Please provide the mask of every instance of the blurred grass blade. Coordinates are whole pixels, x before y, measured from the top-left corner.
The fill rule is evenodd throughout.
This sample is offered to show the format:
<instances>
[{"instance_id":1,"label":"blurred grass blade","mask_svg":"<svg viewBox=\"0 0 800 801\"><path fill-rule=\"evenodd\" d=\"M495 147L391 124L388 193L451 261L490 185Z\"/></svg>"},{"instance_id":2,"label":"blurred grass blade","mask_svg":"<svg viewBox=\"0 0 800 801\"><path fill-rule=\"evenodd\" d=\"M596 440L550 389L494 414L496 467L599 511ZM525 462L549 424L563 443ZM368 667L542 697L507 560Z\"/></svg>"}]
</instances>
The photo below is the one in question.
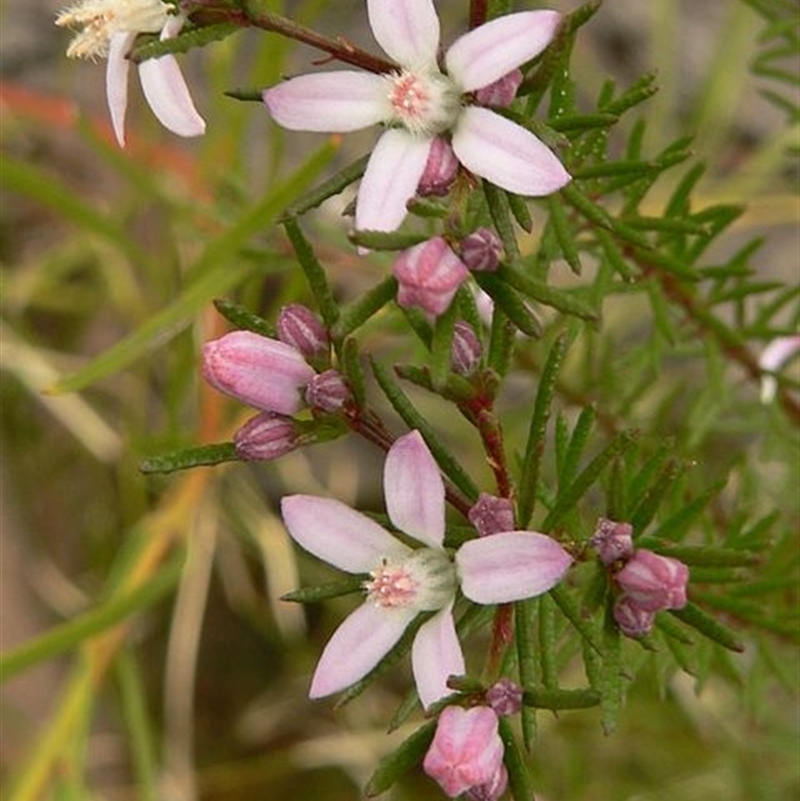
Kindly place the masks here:
<instances>
[{"instance_id":1,"label":"blurred grass blade","mask_svg":"<svg viewBox=\"0 0 800 801\"><path fill-rule=\"evenodd\" d=\"M432 720L427 722L400 744L396 750L382 758L363 791L368 798L379 795L392 787L402 775L421 764L435 733L436 721Z\"/></svg>"}]
</instances>

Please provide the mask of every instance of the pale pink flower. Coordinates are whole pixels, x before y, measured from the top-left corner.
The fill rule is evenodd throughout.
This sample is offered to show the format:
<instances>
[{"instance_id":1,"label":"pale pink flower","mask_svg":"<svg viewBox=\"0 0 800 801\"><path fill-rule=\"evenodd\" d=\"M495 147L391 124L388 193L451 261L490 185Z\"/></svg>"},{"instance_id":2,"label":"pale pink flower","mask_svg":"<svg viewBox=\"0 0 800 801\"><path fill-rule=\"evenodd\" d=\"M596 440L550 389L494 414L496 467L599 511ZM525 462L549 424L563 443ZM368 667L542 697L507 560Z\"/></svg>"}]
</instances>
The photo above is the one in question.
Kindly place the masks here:
<instances>
[{"instance_id":1,"label":"pale pink flower","mask_svg":"<svg viewBox=\"0 0 800 801\"><path fill-rule=\"evenodd\" d=\"M515 69L488 85L477 90L475 96L477 103L483 106L506 107L511 105L522 82L523 76L521 70Z\"/></svg>"},{"instance_id":2,"label":"pale pink flower","mask_svg":"<svg viewBox=\"0 0 800 801\"><path fill-rule=\"evenodd\" d=\"M474 788L481 787L502 778L504 746L498 731L498 716L491 707L479 706L466 709L458 706L448 706L440 713L434 737L423 761L423 770L435 780L449 797L453 798Z\"/></svg>"},{"instance_id":3,"label":"pale pink flower","mask_svg":"<svg viewBox=\"0 0 800 801\"><path fill-rule=\"evenodd\" d=\"M767 373L761 377L761 402L765 404L771 403L774 399L777 391L777 379L768 373L775 373L790 359L800 351L800 335L791 335L777 338L770 342L760 355L758 362L759 368Z\"/></svg>"},{"instance_id":4,"label":"pale pink flower","mask_svg":"<svg viewBox=\"0 0 800 801\"><path fill-rule=\"evenodd\" d=\"M452 610L460 577L465 596L477 602L489 604L535 596L558 583L572 560L554 540L531 532L515 532L466 543L457 551L455 566L443 546L445 530L445 487L437 466L419 432L413 431L399 438L388 451L384 469L384 491L388 516L393 526L419 544L413 549L366 516L333 499L301 495L286 496L282 501L283 519L291 536L305 549L339 569L353 574L368 573L371 578L365 582L366 600L339 626L326 646L312 679L310 697L323 697L348 687L369 673L393 647L420 612L436 613L418 628L412 647L412 666L418 693L425 709L448 693L447 678L464 673L464 661L456 633ZM521 575L519 565L526 566L527 574Z\"/></svg>"},{"instance_id":5,"label":"pale pink flower","mask_svg":"<svg viewBox=\"0 0 800 801\"><path fill-rule=\"evenodd\" d=\"M449 142L441 136L436 136L432 141L426 165L417 188L418 195L427 196L432 195L441 196L446 195L455 179L458 171L458 161Z\"/></svg>"},{"instance_id":6,"label":"pale pink flower","mask_svg":"<svg viewBox=\"0 0 800 801\"><path fill-rule=\"evenodd\" d=\"M115 134L120 147L125 145L125 122L130 61L127 57L139 33L160 33L162 40L174 37L179 33L186 19L182 14L176 14L174 6L157 0L81 0L63 12L56 19L56 25L83 28L73 39L67 50L67 56L91 59L107 57L106 80L107 100ZM148 104L162 125L174 133L188 138L205 133L205 122L196 110L175 57L170 54L142 62L137 70Z\"/></svg>"},{"instance_id":7,"label":"pale pink flower","mask_svg":"<svg viewBox=\"0 0 800 801\"><path fill-rule=\"evenodd\" d=\"M627 560L634 554L634 548L632 534L632 526L625 522L619 522L604 518L599 518L596 529L590 540L590 544L597 550L601 562L607 566L622 560Z\"/></svg>"},{"instance_id":8,"label":"pale pink flower","mask_svg":"<svg viewBox=\"0 0 800 801\"><path fill-rule=\"evenodd\" d=\"M475 271L493 271L497 269L503 248L500 239L492 229L485 227L481 227L462 239L459 246L459 250L461 258L468 269Z\"/></svg>"},{"instance_id":9,"label":"pale pink flower","mask_svg":"<svg viewBox=\"0 0 800 801\"><path fill-rule=\"evenodd\" d=\"M646 549L638 549L619 572L615 573L615 580L627 598L641 610L651 612L674 608L682 608L687 603L686 588L689 577L688 567L677 559L660 555Z\"/></svg>"},{"instance_id":10,"label":"pale pink flower","mask_svg":"<svg viewBox=\"0 0 800 801\"><path fill-rule=\"evenodd\" d=\"M306 401L311 408L330 413L340 412L352 397L350 390L341 373L335 369L329 369L321 373L313 376L306 387L305 396Z\"/></svg>"},{"instance_id":11,"label":"pale pink flower","mask_svg":"<svg viewBox=\"0 0 800 801\"><path fill-rule=\"evenodd\" d=\"M468 518L481 536L487 536L502 532L513 530L514 526L514 508L511 500L482 492L479 496L478 501L468 510Z\"/></svg>"},{"instance_id":12,"label":"pale pink flower","mask_svg":"<svg viewBox=\"0 0 800 801\"><path fill-rule=\"evenodd\" d=\"M451 352L451 365L453 370L460 375L469 376L479 364L482 353L482 345L473 328L466 322L462 320L457 320L454 326L453 338Z\"/></svg>"},{"instance_id":13,"label":"pale pink flower","mask_svg":"<svg viewBox=\"0 0 800 801\"><path fill-rule=\"evenodd\" d=\"M571 178L555 155L528 130L480 105L470 104L471 93L491 85L544 50L554 36L561 17L554 10L528 11L498 17L459 37L444 54L444 73L437 63L441 27L432 0L367 0L369 22L375 39L399 67L386 76L349 70L302 75L266 90L262 97L276 123L292 130L344 133L383 123L387 128L376 144L363 177L356 202L355 227L360 230L393 231L400 225L406 214L406 203L414 196L424 172L434 138L449 132L456 157L468 170L506 190L528 196L548 195L565 185Z\"/></svg>"},{"instance_id":14,"label":"pale pink flower","mask_svg":"<svg viewBox=\"0 0 800 801\"><path fill-rule=\"evenodd\" d=\"M393 264L393 273L398 281L397 303L404 308L419 308L434 317L443 313L450 305L459 287L470 276L467 268L442 237L437 236L401 252Z\"/></svg>"},{"instance_id":15,"label":"pale pink flower","mask_svg":"<svg viewBox=\"0 0 800 801\"><path fill-rule=\"evenodd\" d=\"M242 402L259 410L287 415L295 414L304 404L302 392L316 374L299 351L287 344L249 331L235 331L204 345L202 356L202 372L205 379L218 390Z\"/></svg>"},{"instance_id":16,"label":"pale pink flower","mask_svg":"<svg viewBox=\"0 0 800 801\"><path fill-rule=\"evenodd\" d=\"M295 348L307 359L313 359L327 354L330 346L330 340L328 332L318 316L304 305L295 303L284 305L280 310L276 324L278 337L281 341Z\"/></svg>"},{"instance_id":17,"label":"pale pink flower","mask_svg":"<svg viewBox=\"0 0 800 801\"><path fill-rule=\"evenodd\" d=\"M524 692L522 687L506 677L502 677L486 691L486 700L489 705L495 711L498 716L506 716L516 714L521 710L523 702Z\"/></svg>"},{"instance_id":18,"label":"pale pink flower","mask_svg":"<svg viewBox=\"0 0 800 801\"><path fill-rule=\"evenodd\" d=\"M613 608L613 615L616 623L622 633L627 637L638 638L648 634L652 629L655 618L655 612L641 608L632 598L626 595L622 595L616 601Z\"/></svg>"}]
</instances>

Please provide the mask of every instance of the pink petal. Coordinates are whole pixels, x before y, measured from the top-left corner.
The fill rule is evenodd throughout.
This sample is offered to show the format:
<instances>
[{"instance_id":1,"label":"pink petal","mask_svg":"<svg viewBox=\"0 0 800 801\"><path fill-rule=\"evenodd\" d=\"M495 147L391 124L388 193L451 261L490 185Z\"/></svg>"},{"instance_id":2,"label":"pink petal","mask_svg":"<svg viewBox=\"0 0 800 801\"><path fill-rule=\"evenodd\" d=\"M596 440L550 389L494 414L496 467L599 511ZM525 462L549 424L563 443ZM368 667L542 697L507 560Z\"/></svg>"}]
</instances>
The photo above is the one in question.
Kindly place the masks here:
<instances>
[{"instance_id":1,"label":"pink petal","mask_svg":"<svg viewBox=\"0 0 800 801\"><path fill-rule=\"evenodd\" d=\"M294 540L308 551L329 564L349 573L366 573L377 567L384 558L401 560L409 554L410 550L369 518L336 500L304 495L293 495L282 498L281 505L284 522Z\"/></svg>"},{"instance_id":2,"label":"pink petal","mask_svg":"<svg viewBox=\"0 0 800 801\"><path fill-rule=\"evenodd\" d=\"M368 15L371 29L376 40L387 54L399 64L408 69L435 68L440 32L439 21L432 0L368 0Z\"/></svg>"},{"instance_id":3,"label":"pink petal","mask_svg":"<svg viewBox=\"0 0 800 801\"><path fill-rule=\"evenodd\" d=\"M418 184L425 168L433 139L411 135L402 129L391 129L383 133L373 150L359 188L356 202L355 225L357 230L393 231L399 227L407 213L406 204L415 195Z\"/></svg>"},{"instance_id":4,"label":"pink petal","mask_svg":"<svg viewBox=\"0 0 800 801\"><path fill-rule=\"evenodd\" d=\"M415 637L412 649L412 663L416 686L423 707L427 710L431 705L451 692L446 683L449 675L464 675L466 669L452 614L452 603L421 626Z\"/></svg>"},{"instance_id":5,"label":"pink petal","mask_svg":"<svg viewBox=\"0 0 800 801\"><path fill-rule=\"evenodd\" d=\"M107 100L113 127L120 148L125 146L125 132L124 128L127 104L128 88L128 76L130 63L126 56L136 37L136 33L121 32L113 34L110 39L106 71L106 88Z\"/></svg>"},{"instance_id":6,"label":"pink petal","mask_svg":"<svg viewBox=\"0 0 800 801\"><path fill-rule=\"evenodd\" d=\"M484 108L474 106L464 109L460 116L453 134L452 145L459 161L471 171L503 189L522 195L535 196L547 195L562 187L572 179L555 155L531 133L520 126Z\"/></svg>"},{"instance_id":7,"label":"pink petal","mask_svg":"<svg viewBox=\"0 0 800 801\"><path fill-rule=\"evenodd\" d=\"M202 135L206 128L205 122L196 110L176 58L170 54L162 57L145 61L139 65L139 76L145 96L150 107L163 126L179 136L190 137Z\"/></svg>"},{"instance_id":8,"label":"pink petal","mask_svg":"<svg viewBox=\"0 0 800 801\"><path fill-rule=\"evenodd\" d=\"M319 132L350 132L374 125L393 116L386 82L383 77L363 72L349 71L338 71L303 75L290 79L264 91L262 97L270 113L278 124L291 130Z\"/></svg>"},{"instance_id":9,"label":"pink petal","mask_svg":"<svg viewBox=\"0 0 800 801\"><path fill-rule=\"evenodd\" d=\"M448 74L455 80L463 91L470 91L487 86L539 54L552 41L561 17L556 11L543 10L511 14L499 17L465 34L455 41L444 56Z\"/></svg>"},{"instance_id":10,"label":"pink petal","mask_svg":"<svg viewBox=\"0 0 800 801\"><path fill-rule=\"evenodd\" d=\"M445 491L443 481L437 465L419 432L415 430L396 440L388 452L384 468L384 491L387 509L391 521L399 530L433 547L441 547L445 531Z\"/></svg>"},{"instance_id":11,"label":"pink petal","mask_svg":"<svg viewBox=\"0 0 800 801\"><path fill-rule=\"evenodd\" d=\"M464 595L477 603L484 604L504 603L540 595L554 586L563 578L572 561L572 557L553 539L540 533L525 531L516 531L495 534L466 542L456 553L455 560Z\"/></svg>"},{"instance_id":12,"label":"pink petal","mask_svg":"<svg viewBox=\"0 0 800 801\"><path fill-rule=\"evenodd\" d=\"M398 641L416 613L408 608L395 608L389 609L366 602L349 615L336 630L327 644L317 665L309 693L310 698L320 698L344 689L368 674Z\"/></svg>"}]
</instances>

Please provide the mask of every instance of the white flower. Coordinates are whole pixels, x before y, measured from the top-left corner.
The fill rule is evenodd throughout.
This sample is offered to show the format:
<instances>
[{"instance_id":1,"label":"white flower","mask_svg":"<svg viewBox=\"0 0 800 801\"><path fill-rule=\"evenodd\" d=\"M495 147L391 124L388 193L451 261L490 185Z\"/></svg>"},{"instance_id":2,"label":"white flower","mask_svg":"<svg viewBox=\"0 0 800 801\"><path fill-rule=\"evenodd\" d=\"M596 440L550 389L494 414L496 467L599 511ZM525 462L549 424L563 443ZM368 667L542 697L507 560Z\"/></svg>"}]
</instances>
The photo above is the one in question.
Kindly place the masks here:
<instances>
[{"instance_id":1,"label":"white flower","mask_svg":"<svg viewBox=\"0 0 800 801\"><path fill-rule=\"evenodd\" d=\"M173 13L173 7L159 0L82 0L74 6L62 12L56 19L56 25L82 28L69 45L67 56L88 59L107 58L106 81L107 100L115 134L121 147L125 144L124 124L127 105L127 88L130 63L127 57L139 33L160 33L162 40L176 36L186 20L183 15ZM206 124L195 108L175 57L170 54L157 58L148 60L139 65L139 74L145 96L155 115L164 126L178 135L189 137L202 135Z\"/></svg>"},{"instance_id":2,"label":"white flower","mask_svg":"<svg viewBox=\"0 0 800 801\"><path fill-rule=\"evenodd\" d=\"M491 604L531 597L547 591L561 579L573 560L554 539L534 532L505 532L467 542L456 552L454 564L443 547L445 528L445 488L436 464L419 432L414 431L398 439L388 452L384 470L384 490L388 515L394 527L420 543L420 548L410 548L371 519L336 500L302 495L284 497L281 511L290 534L302 547L330 564L351 574L368 573L365 602L345 619L326 646L312 680L310 695L313 699L338 692L366 676L396 644L408 626L420 612L436 612L417 630L412 647L412 666L418 693L425 709L448 693L447 677L465 673L464 660L456 633L452 610L459 581L465 595L476 603Z\"/></svg>"},{"instance_id":3,"label":"white flower","mask_svg":"<svg viewBox=\"0 0 800 801\"><path fill-rule=\"evenodd\" d=\"M444 55L445 73L437 65L440 25L432 0L367 0L369 22L376 40L400 68L387 76L347 70L302 75L264 91L263 98L272 116L281 126L294 130L343 133L381 123L388 127L376 144L361 183L356 205L355 223L357 229L388 231L396 229L405 217L407 201L414 196L435 137L449 131L457 159L470 171L509 191L528 196L547 195L564 186L571 178L555 155L529 131L490 110L470 103L470 94L490 85L540 53L554 37L560 18L554 10L523 12L496 18L458 38Z\"/></svg>"}]
</instances>

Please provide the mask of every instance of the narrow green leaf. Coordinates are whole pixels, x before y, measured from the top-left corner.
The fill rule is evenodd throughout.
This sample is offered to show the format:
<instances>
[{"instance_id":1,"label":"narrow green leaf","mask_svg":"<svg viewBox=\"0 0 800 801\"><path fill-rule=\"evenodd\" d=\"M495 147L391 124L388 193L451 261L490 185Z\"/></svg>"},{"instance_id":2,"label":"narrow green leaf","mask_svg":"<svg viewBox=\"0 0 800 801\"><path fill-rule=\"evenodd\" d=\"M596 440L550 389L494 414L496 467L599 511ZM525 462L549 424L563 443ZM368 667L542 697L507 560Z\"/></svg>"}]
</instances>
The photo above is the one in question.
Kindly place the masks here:
<instances>
[{"instance_id":1,"label":"narrow green leaf","mask_svg":"<svg viewBox=\"0 0 800 801\"><path fill-rule=\"evenodd\" d=\"M605 616L603 635L603 660L601 672L601 683L599 688L601 713L601 724L605 734L610 734L615 728L618 714L622 704L623 696L621 658L621 635L614 621L610 603Z\"/></svg>"},{"instance_id":2,"label":"narrow green leaf","mask_svg":"<svg viewBox=\"0 0 800 801\"><path fill-rule=\"evenodd\" d=\"M633 264L629 263L625 258L609 232L601 228L596 228L593 232L601 246L606 259L608 263L617 274L626 282L634 282L640 274L639 268Z\"/></svg>"},{"instance_id":3,"label":"narrow green leaf","mask_svg":"<svg viewBox=\"0 0 800 801\"><path fill-rule=\"evenodd\" d=\"M703 635L730 650L738 652L744 651L745 647L736 634L703 610L693 602L689 602L684 608L669 610L670 614L677 618L687 625L695 629Z\"/></svg>"},{"instance_id":4,"label":"narrow green leaf","mask_svg":"<svg viewBox=\"0 0 800 801\"><path fill-rule=\"evenodd\" d=\"M451 372L453 337L458 308L457 303L451 303L447 310L436 318L431 346L431 363L430 367L433 386L436 391L444 387Z\"/></svg>"},{"instance_id":5,"label":"narrow green leaf","mask_svg":"<svg viewBox=\"0 0 800 801\"><path fill-rule=\"evenodd\" d=\"M487 359L487 366L498 376L505 376L509 369L514 347L514 338L517 333L517 329L500 307L495 306L493 311L489 345Z\"/></svg>"},{"instance_id":6,"label":"narrow green leaf","mask_svg":"<svg viewBox=\"0 0 800 801\"><path fill-rule=\"evenodd\" d=\"M694 522L699 518L703 511L714 498L718 496L726 484L726 480L720 480L700 495L684 505L676 513L660 523L650 536L656 539L660 539L665 541L682 539L685 534Z\"/></svg>"},{"instance_id":7,"label":"narrow green leaf","mask_svg":"<svg viewBox=\"0 0 800 801\"><path fill-rule=\"evenodd\" d=\"M153 39L134 48L128 57L134 64L139 64L149 59L156 58L169 54L182 53L222 40L241 30L241 25L234 22L223 22L200 27L187 28L176 36L165 39Z\"/></svg>"},{"instance_id":8,"label":"narrow green leaf","mask_svg":"<svg viewBox=\"0 0 800 801\"><path fill-rule=\"evenodd\" d=\"M229 461L240 460L233 442L226 442L192 447L169 453L145 458L139 465L139 469L143 474L169 473L201 466L210 466Z\"/></svg>"},{"instance_id":9,"label":"narrow green leaf","mask_svg":"<svg viewBox=\"0 0 800 801\"><path fill-rule=\"evenodd\" d=\"M581 610L566 588L562 585L558 585L549 591L550 596L564 615L578 632L590 648L599 655L603 655L603 646L598 639L589 620L583 617Z\"/></svg>"},{"instance_id":10,"label":"narrow green leaf","mask_svg":"<svg viewBox=\"0 0 800 801\"><path fill-rule=\"evenodd\" d=\"M508 284L521 293L538 302L556 309L566 314L592 321L598 319L598 314L595 308L570 291L554 289L544 283L532 278L520 270L508 265L502 265L496 273L480 273L481 278L491 276L495 281L499 280Z\"/></svg>"},{"instance_id":11,"label":"narrow green leaf","mask_svg":"<svg viewBox=\"0 0 800 801\"><path fill-rule=\"evenodd\" d=\"M397 291L397 281L393 276L389 276L366 292L362 294L354 301L340 310L340 315L338 320L331 330L331 336L336 341L340 341L354 332L395 298Z\"/></svg>"},{"instance_id":12,"label":"narrow green leaf","mask_svg":"<svg viewBox=\"0 0 800 801\"><path fill-rule=\"evenodd\" d=\"M300 265L303 270L310 288L316 299L321 315L326 326L330 329L334 327L340 314L338 305L334 297L327 278L327 274L314 253L313 248L301 229L294 217L284 219L283 224L296 256Z\"/></svg>"},{"instance_id":13,"label":"narrow green leaf","mask_svg":"<svg viewBox=\"0 0 800 801\"><path fill-rule=\"evenodd\" d=\"M280 220L281 222L287 218L299 216L319 206L326 200L340 193L350 185L362 177L368 161L369 156L365 156L352 163L324 182L317 187L304 194L297 200L287 207Z\"/></svg>"},{"instance_id":14,"label":"narrow green leaf","mask_svg":"<svg viewBox=\"0 0 800 801\"><path fill-rule=\"evenodd\" d=\"M499 733L504 746L504 753L503 760L508 773L509 787L515 801L532 801L534 794L533 782L526 762L521 753L508 718L499 717Z\"/></svg>"},{"instance_id":15,"label":"narrow green leaf","mask_svg":"<svg viewBox=\"0 0 800 801\"><path fill-rule=\"evenodd\" d=\"M395 251L408 249L425 241L430 238L428 234L395 231L389 232L366 230L353 230L348 233L348 239L355 245L379 251Z\"/></svg>"},{"instance_id":16,"label":"narrow green leaf","mask_svg":"<svg viewBox=\"0 0 800 801\"><path fill-rule=\"evenodd\" d=\"M533 687L536 683L536 663L533 639L538 605L542 598L524 599L514 605L515 640L517 651L519 676L521 685L525 687ZM522 707L521 712L521 726L525 750L531 752L535 738L537 726L535 710L529 707Z\"/></svg>"},{"instance_id":17,"label":"narrow green leaf","mask_svg":"<svg viewBox=\"0 0 800 801\"><path fill-rule=\"evenodd\" d=\"M304 603L314 603L331 598L362 591L364 581L368 579L369 575L362 575L354 575L341 580L330 582L312 587L303 588L286 593L281 596L281 600L289 602Z\"/></svg>"},{"instance_id":18,"label":"narrow green leaf","mask_svg":"<svg viewBox=\"0 0 800 801\"><path fill-rule=\"evenodd\" d=\"M146 609L162 599L176 584L183 568L182 559L175 559L163 567L144 584L124 595L113 598L101 605L80 614L63 623L52 628L40 636L25 642L0 656L0 684L41 662L56 657L129 617Z\"/></svg>"},{"instance_id":19,"label":"narrow green leaf","mask_svg":"<svg viewBox=\"0 0 800 801\"><path fill-rule=\"evenodd\" d=\"M686 465L676 459L669 459L665 464L653 484L644 495L636 508L632 511L629 521L635 531L642 531L654 518L662 501L675 483L686 472Z\"/></svg>"},{"instance_id":20,"label":"narrow green leaf","mask_svg":"<svg viewBox=\"0 0 800 801\"><path fill-rule=\"evenodd\" d=\"M510 192L506 192L507 197L510 209L518 225L527 233L531 233L533 229L533 221L528 204L527 199L519 195Z\"/></svg>"},{"instance_id":21,"label":"narrow green leaf","mask_svg":"<svg viewBox=\"0 0 800 801\"><path fill-rule=\"evenodd\" d=\"M479 492L473 481L461 466L443 445L436 432L424 416L419 413L402 390L393 380L387 368L375 360L371 360L372 370L379 385L394 408L410 429L417 429L423 437L442 471L463 494L472 502L477 500Z\"/></svg>"},{"instance_id":22,"label":"narrow green leaf","mask_svg":"<svg viewBox=\"0 0 800 801\"><path fill-rule=\"evenodd\" d=\"M552 195L547 199L551 222L555 236L565 260L576 275L581 275L582 267L574 235L571 229L563 204L557 195Z\"/></svg>"},{"instance_id":23,"label":"narrow green leaf","mask_svg":"<svg viewBox=\"0 0 800 801\"><path fill-rule=\"evenodd\" d=\"M579 114L563 115L557 118L550 120L549 123L553 129L561 133L577 132L590 130L598 128L607 128L616 123L619 118L617 115L605 113L598 113L594 114Z\"/></svg>"},{"instance_id":24,"label":"narrow green leaf","mask_svg":"<svg viewBox=\"0 0 800 801\"><path fill-rule=\"evenodd\" d=\"M344 341L340 354L340 368L350 388L358 408L363 409L366 404L366 390L365 375L361 359L357 339L348 336Z\"/></svg>"},{"instance_id":25,"label":"narrow green leaf","mask_svg":"<svg viewBox=\"0 0 800 801\"><path fill-rule=\"evenodd\" d=\"M601 112L618 116L651 97L657 90L655 83L656 73L650 73L643 76L618 97L608 103L600 109Z\"/></svg>"},{"instance_id":26,"label":"narrow green leaf","mask_svg":"<svg viewBox=\"0 0 800 801\"><path fill-rule=\"evenodd\" d=\"M505 315L522 333L535 338L541 337L542 327L529 303L516 292L501 278L497 274L489 272L476 272L474 276L478 284L492 299L496 305L501 308Z\"/></svg>"},{"instance_id":27,"label":"narrow green leaf","mask_svg":"<svg viewBox=\"0 0 800 801\"><path fill-rule=\"evenodd\" d=\"M381 759L364 790L365 795L369 798L379 795L392 787L400 777L412 769L420 765L434 737L437 721L431 719L411 735L394 751Z\"/></svg>"},{"instance_id":28,"label":"narrow green leaf","mask_svg":"<svg viewBox=\"0 0 800 801\"><path fill-rule=\"evenodd\" d=\"M570 344L566 334L562 333L556 338L551 347L540 377L526 443L518 489L518 516L523 527L529 524L534 509L540 464L544 451L546 430L558 376L562 364Z\"/></svg>"},{"instance_id":29,"label":"narrow green leaf","mask_svg":"<svg viewBox=\"0 0 800 801\"><path fill-rule=\"evenodd\" d=\"M580 709L596 706L600 703L600 695L595 689L587 688L586 689L568 690L561 689L531 690L526 689L523 698L523 703L527 706L557 711L561 710Z\"/></svg>"},{"instance_id":30,"label":"narrow green leaf","mask_svg":"<svg viewBox=\"0 0 800 801\"><path fill-rule=\"evenodd\" d=\"M237 329L246 330L257 333L269 338L276 338L275 326L263 318L255 314L243 306L224 299L218 298L213 301L215 307L220 314Z\"/></svg>"},{"instance_id":31,"label":"narrow green leaf","mask_svg":"<svg viewBox=\"0 0 800 801\"><path fill-rule=\"evenodd\" d=\"M496 229L503 244L506 256L510 260L515 260L519 258L519 247L514 233L508 196L503 190L484 180L482 186L487 205Z\"/></svg>"},{"instance_id":32,"label":"narrow green leaf","mask_svg":"<svg viewBox=\"0 0 800 801\"><path fill-rule=\"evenodd\" d=\"M558 684L558 669L556 655L556 641L555 608L553 600L547 593L539 597L538 620L539 625L538 629L539 659L541 670L542 682L546 690L554 690Z\"/></svg>"},{"instance_id":33,"label":"narrow green leaf","mask_svg":"<svg viewBox=\"0 0 800 801\"><path fill-rule=\"evenodd\" d=\"M581 409L570 439L568 447L558 476L560 488L568 486L576 477L581 457L592 433L596 419L596 413L594 407L588 406Z\"/></svg>"}]
</instances>

